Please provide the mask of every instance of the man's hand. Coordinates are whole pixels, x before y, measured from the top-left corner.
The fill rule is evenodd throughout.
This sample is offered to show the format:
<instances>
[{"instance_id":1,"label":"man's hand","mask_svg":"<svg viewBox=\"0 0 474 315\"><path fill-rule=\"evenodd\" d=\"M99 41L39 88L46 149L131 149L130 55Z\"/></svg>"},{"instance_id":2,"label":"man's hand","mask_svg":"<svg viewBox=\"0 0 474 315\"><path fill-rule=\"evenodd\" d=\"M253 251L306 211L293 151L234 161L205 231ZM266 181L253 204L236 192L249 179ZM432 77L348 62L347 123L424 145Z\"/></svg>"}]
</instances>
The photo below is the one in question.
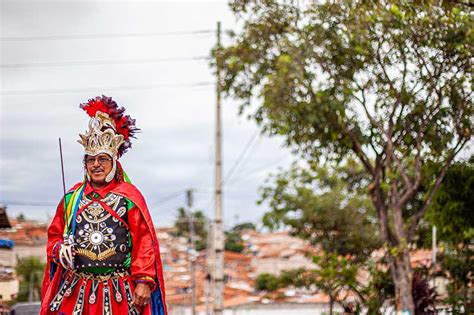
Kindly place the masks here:
<instances>
[{"instance_id":1,"label":"man's hand","mask_svg":"<svg viewBox=\"0 0 474 315\"><path fill-rule=\"evenodd\" d=\"M145 283L137 283L135 288L134 295L134 301L135 305L141 307L146 305L150 302L151 296L151 290L149 285Z\"/></svg>"}]
</instances>

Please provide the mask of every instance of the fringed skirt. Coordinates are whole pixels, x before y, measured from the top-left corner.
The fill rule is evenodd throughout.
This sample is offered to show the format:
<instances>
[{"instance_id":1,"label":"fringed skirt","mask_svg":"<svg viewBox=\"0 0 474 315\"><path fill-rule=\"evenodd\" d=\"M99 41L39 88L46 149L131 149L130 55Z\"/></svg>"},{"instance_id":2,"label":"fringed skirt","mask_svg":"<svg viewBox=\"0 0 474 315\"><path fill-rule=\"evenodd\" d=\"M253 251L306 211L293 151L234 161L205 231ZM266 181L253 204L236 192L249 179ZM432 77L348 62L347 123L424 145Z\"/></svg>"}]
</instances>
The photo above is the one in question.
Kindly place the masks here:
<instances>
[{"instance_id":1,"label":"fringed skirt","mask_svg":"<svg viewBox=\"0 0 474 315\"><path fill-rule=\"evenodd\" d=\"M116 271L111 273L99 275L95 274L78 271L66 271L63 277L57 293L53 299L49 306L50 310L59 314L70 315L109 315L114 314L118 315L127 314L133 315L144 314L151 314L150 304L140 308L133 304L133 294L135 286L127 271Z\"/></svg>"}]
</instances>

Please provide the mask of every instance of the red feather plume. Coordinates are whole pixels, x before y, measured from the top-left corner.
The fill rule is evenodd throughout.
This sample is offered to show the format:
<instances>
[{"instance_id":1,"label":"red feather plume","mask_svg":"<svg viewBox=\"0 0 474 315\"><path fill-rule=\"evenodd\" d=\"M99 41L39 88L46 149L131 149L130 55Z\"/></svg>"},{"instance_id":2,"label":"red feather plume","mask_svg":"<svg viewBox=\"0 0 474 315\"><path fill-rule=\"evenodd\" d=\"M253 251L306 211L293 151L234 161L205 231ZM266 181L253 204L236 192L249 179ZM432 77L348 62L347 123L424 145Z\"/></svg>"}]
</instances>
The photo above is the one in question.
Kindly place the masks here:
<instances>
[{"instance_id":1,"label":"red feather plume","mask_svg":"<svg viewBox=\"0 0 474 315\"><path fill-rule=\"evenodd\" d=\"M124 107L119 107L115 101L110 97L103 95L89 100L88 103L79 104L80 106L90 117L94 117L98 111L108 114L111 119L115 122L116 128L116 132L124 136L125 141L118 150L118 155L121 156L131 147L131 143L130 138L136 138L136 134L141 130L135 127L135 120L128 115L124 115L125 109Z\"/></svg>"}]
</instances>

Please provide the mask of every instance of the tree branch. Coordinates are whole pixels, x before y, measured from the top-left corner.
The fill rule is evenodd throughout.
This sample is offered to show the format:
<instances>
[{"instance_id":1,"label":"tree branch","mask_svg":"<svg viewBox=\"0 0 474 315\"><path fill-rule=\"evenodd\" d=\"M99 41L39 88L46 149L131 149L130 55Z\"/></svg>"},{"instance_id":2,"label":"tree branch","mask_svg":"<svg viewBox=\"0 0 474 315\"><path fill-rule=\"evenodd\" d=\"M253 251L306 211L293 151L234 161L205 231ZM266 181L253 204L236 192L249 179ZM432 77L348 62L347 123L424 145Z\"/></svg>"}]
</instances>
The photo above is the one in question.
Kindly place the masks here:
<instances>
[{"instance_id":1,"label":"tree branch","mask_svg":"<svg viewBox=\"0 0 474 315\"><path fill-rule=\"evenodd\" d=\"M410 242L414 235L419 222L424 215L431 203L432 199L439 188L444 177L446 173L454 158L464 146L468 141L470 139L465 139L459 141L453 149L451 153L446 160L444 165L441 171L437 177L434 184L430 190L428 194L425 202L418 212L414 216L408 230L407 235L407 241Z\"/></svg>"}]
</instances>

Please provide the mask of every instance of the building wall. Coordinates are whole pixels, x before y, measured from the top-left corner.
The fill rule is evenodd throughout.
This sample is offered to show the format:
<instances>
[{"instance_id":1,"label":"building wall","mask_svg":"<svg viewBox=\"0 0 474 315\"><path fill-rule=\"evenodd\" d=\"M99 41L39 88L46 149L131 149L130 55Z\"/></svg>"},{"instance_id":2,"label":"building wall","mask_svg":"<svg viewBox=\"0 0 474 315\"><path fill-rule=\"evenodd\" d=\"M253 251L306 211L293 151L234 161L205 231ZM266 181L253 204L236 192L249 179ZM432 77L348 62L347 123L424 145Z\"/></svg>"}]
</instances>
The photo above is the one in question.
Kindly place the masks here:
<instances>
[{"instance_id":1,"label":"building wall","mask_svg":"<svg viewBox=\"0 0 474 315\"><path fill-rule=\"evenodd\" d=\"M3 301L10 301L12 300L12 296L16 296L18 294L19 290L19 282L17 279L14 279L10 280L0 281L0 300Z\"/></svg>"},{"instance_id":2,"label":"building wall","mask_svg":"<svg viewBox=\"0 0 474 315\"><path fill-rule=\"evenodd\" d=\"M46 262L46 245L30 246L15 246L12 250L8 250L0 249L0 265L5 266L15 267L17 263L17 257L21 258L30 257L35 257L39 258L42 262Z\"/></svg>"},{"instance_id":3,"label":"building wall","mask_svg":"<svg viewBox=\"0 0 474 315\"><path fill-rule=\"evenodd\" d=\"M301 267L310 268L314 268L314 265L308 258L301 254L296 254L286 259L278 257L258 258L254 258L252 261L252 265L257 275L263 273L279 274L284 270L296 269Z\"/></svg>"},{"instance_id":4,"label":"building wall","mask_svg":"<svg viewBox=\"0 0 474 315\"><path fill-rule=\"evenodd\" d=\"M322 315L329 314L329 305L327 304L310 303L304 304L284 303L282 304L260 304L244 305L225 309L223 313L225 315L301 315ZM169 310L169 315L191 315L192 313L190 307L174 307ZM343 310L338 306L334 304L334 314L342 314ZM205 312L197 312L198 315L205 315Z\"/></svg>"}]
</instances>

